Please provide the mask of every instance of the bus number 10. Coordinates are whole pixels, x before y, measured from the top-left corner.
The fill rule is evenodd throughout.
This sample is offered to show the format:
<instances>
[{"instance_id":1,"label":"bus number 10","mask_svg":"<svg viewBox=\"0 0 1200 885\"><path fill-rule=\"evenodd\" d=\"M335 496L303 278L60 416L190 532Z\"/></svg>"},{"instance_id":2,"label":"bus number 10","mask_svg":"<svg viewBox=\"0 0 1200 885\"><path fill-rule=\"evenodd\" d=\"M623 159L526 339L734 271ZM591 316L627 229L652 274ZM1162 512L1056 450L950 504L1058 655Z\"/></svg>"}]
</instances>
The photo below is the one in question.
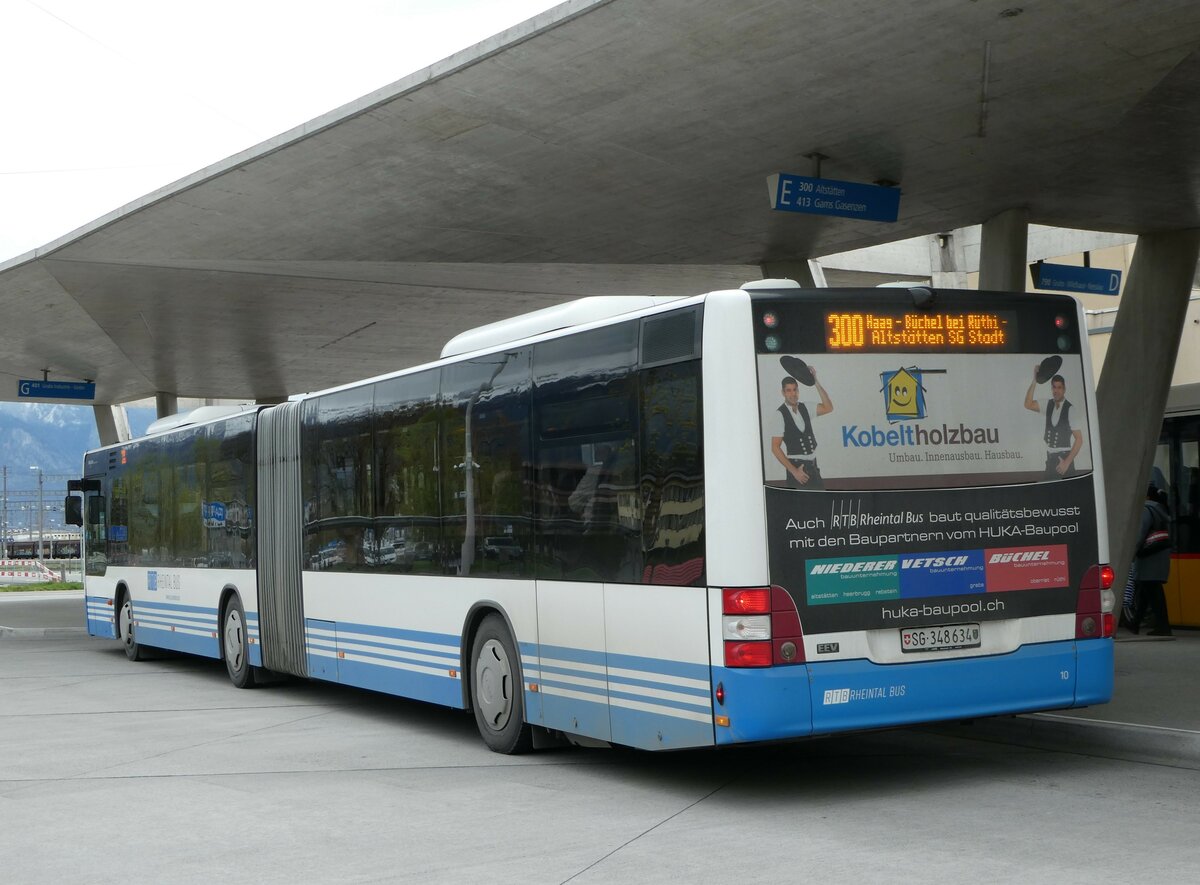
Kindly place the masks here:
<instances>
[{"instance_id":1,"label":"bus number 10","mask_svg":"<svg viewBox=\"0 0 1200 885\"><path fill-rule=\"evenodd\" d=\"M827 345L831 348L862 348L865 342L864 319L861 314L828 314L827 319L828 336Z\"/></svg>"}]
</instances>

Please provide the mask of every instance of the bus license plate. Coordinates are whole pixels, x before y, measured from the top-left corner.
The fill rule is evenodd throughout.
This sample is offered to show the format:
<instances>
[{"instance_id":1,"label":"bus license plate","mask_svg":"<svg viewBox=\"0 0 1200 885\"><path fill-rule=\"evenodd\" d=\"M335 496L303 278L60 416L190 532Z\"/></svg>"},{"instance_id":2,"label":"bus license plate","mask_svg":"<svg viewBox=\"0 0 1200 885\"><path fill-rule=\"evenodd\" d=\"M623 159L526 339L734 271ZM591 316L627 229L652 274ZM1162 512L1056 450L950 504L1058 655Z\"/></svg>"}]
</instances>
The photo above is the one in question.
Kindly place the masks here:
<instances>
[{"instance_id":1,"label":"bus license plate","mask_svg":"<svg viewBox=\"0 0 1200 885\"><path fill-rule=\"evenodd\" d=\"M900 629L901 651L907 653L940 651L980 647L981 643L980 625L976 623Z\"/></svg>"}]
</instances>

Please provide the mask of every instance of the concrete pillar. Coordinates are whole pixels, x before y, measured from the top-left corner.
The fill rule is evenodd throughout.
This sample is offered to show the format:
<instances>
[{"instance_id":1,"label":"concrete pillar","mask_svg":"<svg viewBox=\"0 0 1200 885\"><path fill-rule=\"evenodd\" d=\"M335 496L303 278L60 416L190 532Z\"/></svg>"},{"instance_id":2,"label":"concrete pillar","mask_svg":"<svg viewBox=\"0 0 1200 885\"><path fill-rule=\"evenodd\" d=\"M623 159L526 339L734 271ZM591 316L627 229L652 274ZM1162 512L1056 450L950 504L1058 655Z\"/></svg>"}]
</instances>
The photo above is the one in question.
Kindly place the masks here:
<instances>
[{"instance_id":1,"label":"concrete pillar","mask_svg":"<svg viewBox=\"0 0 1200 885\"><path fill-rule=\"evenodd\" d=\"M823 288L827 286L823 270L817 260L794 260L792 261L764 262L760 267L764 279L790 279L796 281L803 288Z\"/></svg>"},{"instance_id":2,"label":"concrete pillar","mask_svg":"<svg viewBox=\"0 0 1200 885\"><path fill-rule=\"evenodd\" d=\"M983 223L981 233L979 290L1026 292L1028 275L1027 260L1027 249L1029 218L1029 210L1022 207L1004 211Z\"/></svg>"},{"instance_id":3,"label":"concrete pillar","mask_svg":"<svg viewBox=\"0 0 1200 885\"><path fill-rule=\"evenodd\" d=\"M932 235L929 240L930 258L930 275L932 288L967 289L967 265L965 254L963 229Z\"/></svg>"},{"instance_id":4,"label":"concrete pillar","mask_svg":"<svg viewBox=\"0 0 1200 885\"><path fill-rule=\"evenodd\" d=\"M92 405L96 422L99 439L102 446L114 445L131 439L131 432L127 413L123 405Z\"/></svg>"},{"instance_id":5,"label":"concrete pillar","mask_svg":"<svg viewBox=\"0 0 1200 885\"><path fill-rule=\"evenodd\" d=\"M170 393L160 391L156 393L155 397L156 405L156 417L160 419L178 413L179 409L178 396Z\"/></svg>"},{"instance_id":6,"label":"concrete pillar","mask_svg":"<svg viewBox=\"0 0 1200 885\"><path fill-rule=\"evenodd\" d=\"M1200 249L1200 229L1143 235L1139 237L1097 388L1098 419L1103 458L1111 562L1122 587L1132 556L1143 502L1159 434Z\"/></svg>"}]
</instances>

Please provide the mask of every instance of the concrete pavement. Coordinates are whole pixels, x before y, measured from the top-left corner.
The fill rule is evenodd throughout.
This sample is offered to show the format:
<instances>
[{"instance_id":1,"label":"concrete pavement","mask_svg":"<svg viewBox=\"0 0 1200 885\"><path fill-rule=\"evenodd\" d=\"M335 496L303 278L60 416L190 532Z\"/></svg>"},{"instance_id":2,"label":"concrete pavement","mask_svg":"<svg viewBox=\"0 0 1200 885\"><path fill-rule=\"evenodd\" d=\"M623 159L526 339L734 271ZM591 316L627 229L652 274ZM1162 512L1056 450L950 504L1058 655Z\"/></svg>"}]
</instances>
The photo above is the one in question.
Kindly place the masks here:
<instances>
[{"instance_id":1,"label":"concrete pavement","mask_svg":"<svg viewBox=\"0 0 1200 885\"><path fill-rule=\"evenodd\" d=\"M930 726L935 730L955 736L1200 769L1200 631L1177 630L1174 639L1134 636L1121 629L1115 645L1116 679L1114 698L1109 704L1084 709L984 719L972 722ZM0 594L0 639L53 639L84 635L81 591L50 591L46 592L13 592Z\"/></svg>"},{"instance_id":2,"label":"concrete pavement","mask_svg":"<svg viewBox=\"0 0 1200 885\"><path fill-rule=\"evenodd\" d=\"M915 878L928 885L1019 882L1091 885L1097 881L1192 882L1200 862L1199 771L1103 759L904 729L782 745L670 753L562 748L511 758L488 752L467 713L299 679L251 691L235 690L218 661L179 656L129 663L117 643L77 637L0 642L0 881L17 885L165 883L488 883L492 885L691 885L729 879L749 885L809 880L845 885ZM1101 838L1107 821L1137 834L1136 852Z\"/></svg>"}]
</instances>

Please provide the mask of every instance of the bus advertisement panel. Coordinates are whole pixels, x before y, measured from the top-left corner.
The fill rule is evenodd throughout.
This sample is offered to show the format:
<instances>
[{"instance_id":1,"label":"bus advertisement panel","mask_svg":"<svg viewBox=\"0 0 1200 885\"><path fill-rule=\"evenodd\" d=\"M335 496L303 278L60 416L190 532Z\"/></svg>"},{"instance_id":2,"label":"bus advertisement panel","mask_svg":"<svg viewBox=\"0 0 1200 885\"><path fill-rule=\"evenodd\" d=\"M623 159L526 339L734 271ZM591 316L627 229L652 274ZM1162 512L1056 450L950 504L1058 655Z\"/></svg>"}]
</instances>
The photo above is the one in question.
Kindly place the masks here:
<instances>
[{"instance_id":1,"label":"bus advertisement panel","mask_svg":"<svg viewBox=\"0 0 1200 885\"><path fill-rule=\"evenodd\" d=\"M1080 582L1099 561L1089 420L1074 304L1050 297L996 310L986 299L927 312L881 304L847 304L818 299L772 305L773 315L760 334L757 358L770 575L794 597L806 634L993 621L1075 612ZM964 639L950 637L938 647L979 647L981 638L975 633ZM907 640L897 629L897 648L908 653Z\"/></svg>"}]
</instances>

